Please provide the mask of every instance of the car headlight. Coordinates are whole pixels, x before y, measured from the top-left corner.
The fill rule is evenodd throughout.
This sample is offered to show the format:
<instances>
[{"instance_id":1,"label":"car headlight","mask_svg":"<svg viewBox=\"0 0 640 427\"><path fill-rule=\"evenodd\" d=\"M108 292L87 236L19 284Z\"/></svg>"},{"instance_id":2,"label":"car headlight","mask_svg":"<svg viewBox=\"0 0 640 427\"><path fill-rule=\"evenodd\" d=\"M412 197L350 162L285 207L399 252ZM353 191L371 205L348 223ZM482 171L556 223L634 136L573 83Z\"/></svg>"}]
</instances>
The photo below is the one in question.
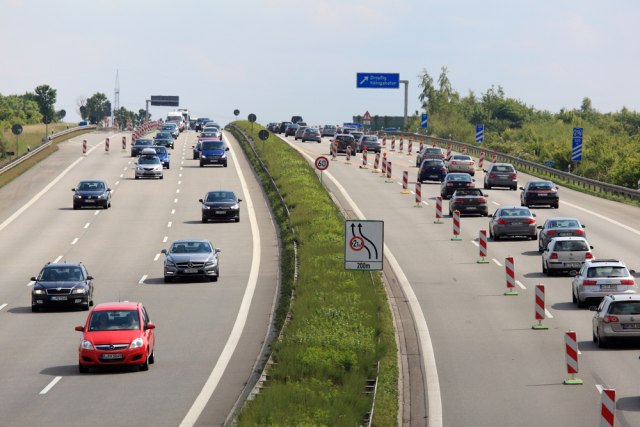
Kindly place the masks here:
<instances>
[{"instance_id":1,"label":"car headlight","mask_svg":"<svg viewBox=\"0 0 640 427\"><path fill-rule=\"evenodd\" d=\"M78 199L82 199L82 196L77 194L73 196L75 197L73 198Z\"/></svg>"},{"instance_id":2,"label":"car headlight","mask_svg":"<svg viewBox=\"0 0 640 427\"><path fill-rule=\"evenodd\" d=\"M169 258L168 257L165 261L165 266L171 267L175 267L175 264L173 260Z\"/></svg>"},{"instance_id":3,"label":"car headlight","mask_svg":"<svg viewBox=\"0 0 640 427\"><path fill-rule=\"evenodd\" d=\"M206 262L205 265L205 266L209 267L211 266L215 266L217 263L217 259L213 258L215 259Z\"/></svg>"},{"instance_id":4,"label":"car headlight","mask_svg":"<svg viewBox=\"0 0 640 427\"><path fill-rule=\"evenodd\" d=\"M45 291L42 289L34 289L33 292L33 294L37 295L41 295L45 294Z\"/></svg>"},{"instance_id":5,"label":"car headlight","mask_svg":"<svg viewBox=\"0 0 640 427\"><path fill-rule=\"evenodd\" d=\"M231 206L230 205L230 209L234 210L238 210L239 208L239 204L235 203L237 204L235 204Z\"/></svg>"},{"instance_id":6,"label":"car headlight","mask_svg":"<svg viewBox=\"0 0 640 427\"><path fill-rule=\"evenodd\" d=\"M203 209L206 210L210 210L212 207L211 206L203 205Z\"/></svg>"},{"instance_id":7,"label":"car headlight","mask_svg":"<svg viewBox=\"0 0 640 427\"><path fill-rule=\"evenodd\" d=\"M137 172L138 171L142 171L144 170L142 166L137 166L139 167L136 167Z\"/></svg>"},{"instance_id":8,"label":"car headlight","mask_svg":"<svg viewBox=\"0 0 640 427\"><path fill-rule=\"evenodd\" d=\"M84 339L82 340L81 341L81 348L85 350L94 350L94 346L92 344L89 340Z\"/></svg>"},{"instance_id":9,"label":"car headlight","mask_svg":"<svg viewBox=\"0 0 640 427\"><path fill-rule=\"evenodd\" d=\"M84 294L86 293L86 289L84 288L75 288L72 290L72 294Z\"/></svg>"},{"instance_id":10,"label":"car headlight","mask_svg":"<svg viewBox=\"0 0 640 427\"><path fill-rule=\"evenodd\" d=\"M206 155L202 154L201 155L201 156L203 159L206 158Z\"/></svg>"},{"instance_id":11,"label":"car headlight","mask_svg":"<svg viewBox=\"0 0 640 427\"><path fill-rule=\"evenodd\" d=\"M143 342L142 338L137 338L133 340L130 345L130 349L133 349L142 347L144 343Z\"/></svg>"},{"instance_id":12,"label":"car headlight","mask_svg":"<svg viewBox=\"0 0 640 427\"><path fill-rule=\"evenodd\" d=\"M100 195L96 198L100 199L104 199L106 197L104 195Z\"/></svg>"},{"instance_id":13,"label":"car headlight","mask_svg":"<svg viewBox=\"0 0 640 427\"><path fill-rule=\"evenodd\" d=\"M222 154L221 157L222 158L226 158L226 152Z\"/></svg>"}]
</instances>

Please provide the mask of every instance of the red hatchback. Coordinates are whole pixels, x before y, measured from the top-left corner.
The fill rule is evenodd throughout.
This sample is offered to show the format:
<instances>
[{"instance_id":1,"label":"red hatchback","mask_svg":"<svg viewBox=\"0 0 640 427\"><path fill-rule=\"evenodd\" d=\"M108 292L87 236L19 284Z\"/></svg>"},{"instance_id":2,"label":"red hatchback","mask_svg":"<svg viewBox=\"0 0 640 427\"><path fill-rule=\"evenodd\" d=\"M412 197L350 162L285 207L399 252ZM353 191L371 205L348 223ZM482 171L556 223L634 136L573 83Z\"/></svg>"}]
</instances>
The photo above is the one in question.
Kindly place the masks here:
<instances>
[{"instance_id":1,"label":"red hatchback","mask_svg":"<svg viewBox=\"0 0 640 427\"><path fill-rule=\"evenodd\" d=\"M88 372L90 368L112 366L133 365L144 371L148 370L150 364L154 364L154 352L155 340L154 333L155 325L149 321L148 313L142 303L130 302L115 302L96 305L89 313L85 326L76 326L76 330L84 333L79 348L79 372L84 373Z\"/></svg>"}]
</instances>

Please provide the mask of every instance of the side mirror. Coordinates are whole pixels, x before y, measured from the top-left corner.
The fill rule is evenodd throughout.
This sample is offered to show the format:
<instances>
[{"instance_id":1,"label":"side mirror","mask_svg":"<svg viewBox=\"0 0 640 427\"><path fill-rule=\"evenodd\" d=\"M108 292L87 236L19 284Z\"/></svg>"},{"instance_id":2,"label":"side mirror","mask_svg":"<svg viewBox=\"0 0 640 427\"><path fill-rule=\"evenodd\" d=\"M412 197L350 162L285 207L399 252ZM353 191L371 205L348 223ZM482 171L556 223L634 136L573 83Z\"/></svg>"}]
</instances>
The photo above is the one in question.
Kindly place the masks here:
<instances>
[{"instance_id":1,"label":"side mirror","mask_svg":"<svg viewBox=\"0 0 640 427\"><path fill-rule=\"evenodd\" d=\"M629 270L629 271L631 275L635 275L636 273L636 271L634 270Z\"/></svg>"},{"instance_id":2,"label":"side mirror","mask_svg":"<svg viewBox=\"0 0 640 427\"><path fill-rule=\"evenodd\" d=\"M86 279L89 280L93 280L94 278L94 277L89 275Z\"/></svg>"},{"instance_id":3,"label":"side mirror","mask_svg":"<svg viewBox=\"0 0 640 427\"><path fill-rule=\"evenodd\" d=\"M520 186L522 187L517 187L521 190L524 190L524 187Z\"/></svg>"},{"instance_id":4,"label":"side mirror","mask_svg":"<svg viewBox=\"0 0 640 427\"><path fill-rule=\"evenodd\" d=\"M589 309L589 311L598 311L597 306L590 306Z\"/></svg>"},{"instance_id":5,"label":"side mirror","mask_svg":"<svg viewBox=\"0 0 640 427\"><path fill-rule=\"evenodd\" d=\"M162 249L161 252L161 253L166 255L167 254L167 250L166 249Z\"/></svg>"},{"instance_id":6,"label":"side mirror","mask_svg":"<svg viewBox=\"0 0 640 427\"><path fill-rule=\"evenodd\" d=\"M113 190L111 188L106 188L108 189L105 191L110 192Z\"/></svg>"},{"instance_id":7,"label":"side mirror","mask_svg":"<svg viewBox=\"0 0 640 427\"><path fill-rule=\"evenodd\" d=\"M74 192L77 190L74 188L73 188L70 190Z\"/></svg>"},{"instance_id":8,"label":"side mirror","mask_svg":"<svg viewBox=\"0 0 640 427\"><path fill-rule=\"evenodd\" d=\"M531 214L533 215L531 216L536 217L536 214L534 213Z\"/></svg>"},{"instance_id":9,"label":"side mirror","mask_svg":"<svg viewBox=\"0 0 640 427\"><path fill-rule=\"evenodd\" d=\"M540 229L544 228L540 225L539 225L535 228Z\"/></svg>"},{"instance_id":10,"label":"side mirror","mask_svg":"<svg viewBox=\"0 0 640 427\"><path fill-rule=\"evenodd\" d=\"M332 138L328 141L332 142L335 140Z\"/></svg>"},{"instance_id":11,"label":"side mirror","mask_svg":"<svg viewBox=\"0 0 640 427\"><path fill-rule=\"evenodd\" d=\"M36 277L31 277L30 280L35 282L36 281L37 281Z\"/></svg>"},{"instance_id":12,"label":"side mirror","mask_svg":"<svg viewBox=\"0 0 640 427\"><path fill-rule=\"evenodd\" d=\"M582 228L586 228L586 225L582 225Z\"/></svg>"},{"instance_id":13,"label":"side mirror","mask_svg":"<svg viewBox=\"0 0 640 427\"><path fill-rule=\"evenodd\" d=\"M589 249L594 249L594 247L592 246L588 246L591 248Z\"/></svg>"},{"instance_id":14,"label":"side mirror","mask_svg":"<svg viewBox=\"0 0 640 427\"><path fill-rule=\"evenodd\" d=\"M84 326L76 326L75 329L75 331L83 332L84 330Z\"/></svg>"},{"instance_id":15,"label":"side mirror","mask_svg":"<svg viewBox=\"0 0 640 427\"><path fill-rule=\"evenodd\" d=\"M151 329L155 329L155 327L156 327L154 323L150 322L148 324L147 322L146 328L147 330Z\"/></svg>"},{"instance_id":16,"label":"side mirror","mask_svg":"<svg viewBox=\"0 0 640 427\"><path fill-rule=\"evenodd\" d=\"M220 248L216 248L214 249L215 253L220 253L222 252Z\"/></svg>"},{"instance_id":17,"label":"side mirror","mask_svg":"<svg viewBox=\"0 0 640 427\"><path fill-rule=\"evenodd\" d=\"M488 217L489 218L493 218L493 214L489 214Z\"/></svg>"},{"instance_id":18,"label":"side mirror","mask_svg":"<svg viewBox=\"0 0 640 427\"><path fill-rule=\"evenodd\" d=\"M226 146L225 151L229 151L229 147L227 147Z\"/></svg>"},{"instance_id":19,"label":"side mirror","mask_svg":"<svg viewBox=\"0 0 640 427\"><path fill-rule=\"evenodd\" d=\"M242 202L242 199L238 199L238 202Z\"/></svg>"},{"instance_id":20,"label":"side mirror","mask_svg":"<svg viewBox=\"0 0 640 427\"><path fill-rule=\"evenodd\" d=\"M203 199L199 199L199 201L200 203L204 203Z\"/></svg>"}]
</instances>

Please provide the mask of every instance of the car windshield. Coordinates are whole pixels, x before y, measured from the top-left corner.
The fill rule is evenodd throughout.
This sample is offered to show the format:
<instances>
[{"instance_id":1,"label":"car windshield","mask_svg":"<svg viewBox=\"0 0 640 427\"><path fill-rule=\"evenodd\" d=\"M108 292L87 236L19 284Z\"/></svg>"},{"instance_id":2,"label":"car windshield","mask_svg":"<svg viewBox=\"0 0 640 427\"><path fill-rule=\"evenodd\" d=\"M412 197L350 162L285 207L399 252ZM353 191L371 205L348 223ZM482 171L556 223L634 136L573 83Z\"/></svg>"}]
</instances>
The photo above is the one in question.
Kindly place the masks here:
<instances>
[{"instance_id":1,"label":"car windshield","mask_svg":"<svg viewBox=\"0 0 640 427\"><path fill-rule=\"evenodd\" d=\"M588 246L584 240L569 240L565 241L557 241L554 246L554 251L587 251L589 250Z\"/></svg>"},{"instance_id":2,"label":"car windshield","mask_svg":"<svg viewBox=\"0 0 640 427\"><path fill-rule=\"evenodd\" d=\"M224 142L222 141L203 141L202 145L202 149L204 150L219 149L224 149Z\"/></svg>"},{"instance_id":3,"label":"car windshield","mask_svg":"<svg viewBox=\"0 0 640 427\"><path fill-rule=\"evenodd\" d=\"M100 182L82 182L78 185L77 190L82 191L104 191L105 187L104 183Z\"/></svg>"},{"instance_id":4,"label":"car windshield","mask_svg":"<svg viewBox=\"0 0 640 427\"><path fill-rule=\"evenodd\" d=\"M199 135L203 138L216 138L218 137L218 133L216 132L204 132Z\"/></svg>"},{"instance_id":5,"label":"car windshield","mask_svg":"<svg viewBox=\"0 0 640 427\"><path fill-rule=\"evenodd\" d=\"M343 142L342 141L348 142L346 141L352 141L354 138L352 136L348 136L344 135L343 136L339 136L335 138L337 139L335 140Z\"/></svg>"},{"instance_id":6,"label":"car windshield","mask_svg":"<svg viewBox=\"0 0 640 427\"><path fill-rule=\"evenodd\" d=\"M163 130L173 130L177 128L178 126L177 124L173 123L168 123L163 126Z\"/></svg>"},{"instance_id":7,"label":"car windshield","mask_svg":"<svg viewBox=\"0 0 640 427\"><path fill-rule=\"evenodd\" d=\"M66 281L80 281L85 280L81 269L77 267L67 266L52 266L43 269L37 281L47 282Z\"/></svg>"},{"instance_id":8,"label":"car windshield","mask_svg":"<svg viewBox=\"0 0 640 427\"><path fill-rule=\"evenodd\" d=\"M139 164L159 164L160 162L159 158L155 156L141 156L138 161Z\"/></svg>"},{"instance_id":9,"label":"car windshield","mask_svg":"<svg viewBox=\"0 0 640 427\"><path fill-rule=\"evenodd\" d=\"M94 311L89 322L89 331L125 330L135 330L140 329L140 322L138 310L104 310L102 311Z\"/></svg>"},{"instance_id":10,"label":"car windshield","mask_svg":"<svg viewBox=\"0 0 640 427\"><path fill-rule=\"evenodd\" d=\"M467 161L471 160L470 156L464 155L454 155L452 158L455 160L463 160Z\"/></svg>"},{"instance_id":11,"label":"car windshield","mask_svg":"<svg viewBox=\"0 0 640 427\"><path fill-rule=\"evenodd\" d=\"M500 215L501 216L524 216L528 217L531 216L531 212L525 209L519 209L515 208L517 209L505 209L501 210Z\"/></svg>"},{"instance_id":12,"label":"car windshield","mask_svg":"<svg viewBox=\"0 0 640 427\"><path fill-rule=\"evenodd\" d=\"M609 314L616 315L640 315L640 301L621 301L619 302L615 302L610 305L609 310Z\"/></svg>"},{"instance_id":13,"label":"car windshield","mask_svg":"<svg viewBox=\"0 0 640 427\"><path fill-rule=\"evenodd\" d=\"M587 277L592 278L597 278L602 277L606 278L611 277L628 277L629 275L625 267L619 266L600 266L589 268L587 272Z\"/></svg>"},{"instance_id":14,"label":"car windshield","mask_svg":"<svg viewBox=\"0 0 640 427\"><path fill-rule=\"evenodd\" d=\"M549 221L547 229L548 228L581 228L577 220L553 220Z\"/></svg>"},{"instance_id":15,"label":"car windshield","mask_svg":"<svg viewBox=\"0 0 640 427\"><path fill-rule=\"evenodd\" d=\"M425 148L425 153L432 154L441 154L441 150L438 148Z\"/></svg>"},{"instance_id":16,"label":"car windshield","mask_svg":"<svg viewBox=\"0 0 640 427\"><path fill-rule=\"evenodd\" d=\"M376 142L378 141L378 137L376 136L364 136L363 138L363 142Z\"/></svg>"},{"instance_id":17,"label":"car windshield","mask_svg":"<svg viewBox=\"0 0 640 427\"><path fill-rule=\"evenodd\" d=\"M153 141L152 140L144 139L140 139L136 140L134 145L138 146L153 145Z\"/></svg>"},{"instance_id":18,"label":"car windshield","mask_svg":"<svg viewBox=\"0 0 640 427\"><path fill-rule=\"evenodd\" d=\"M170 250L171 253L208 253L212 252L211 247L208 242L199 242L179 242L173 244Z\"/></svg>"},{"instance_id":19,"label":"car windshield","mask_svg":"<svg viewBox=\"0 0 640 427\"><path fill-rule=\"evenodd\" d=\"M214 192L210 192L207 194L206 201L209 202L219 202L223 201L230 202L235 202L236 198L234 193L229 191L218 191Z\"/></svg>"},{"instance_id":20,"label":"car windshield","mask_svg":"<svg viewBox=\"0 0 640 427\"><path fill-rule=\"evenodd\" d=\"M426 159L423 164L426 166L433 167L443 167L444 165L445 164L441 161L443 160L433 159Z\"/></svg>"}]
</instances>

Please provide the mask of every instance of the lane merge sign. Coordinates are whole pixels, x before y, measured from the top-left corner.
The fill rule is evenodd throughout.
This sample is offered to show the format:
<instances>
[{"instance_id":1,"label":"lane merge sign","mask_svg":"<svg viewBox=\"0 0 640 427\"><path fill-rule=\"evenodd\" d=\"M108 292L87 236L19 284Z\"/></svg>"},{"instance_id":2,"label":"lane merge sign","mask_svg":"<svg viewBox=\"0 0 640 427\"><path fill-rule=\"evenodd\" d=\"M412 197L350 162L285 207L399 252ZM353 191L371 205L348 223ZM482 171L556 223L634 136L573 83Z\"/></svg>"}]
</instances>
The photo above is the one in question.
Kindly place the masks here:
<instances>
[{"instance_id":1,"label":"lane merge sign","mask_svg":"<svg viewBox=\"0 0 640 427\"><path fill-rule=\"evenodd\" d=\"M428 114L424 113L421 116L421 128L425 128L425 130L428 126Z\"/></svg>"},{"instance_id":2,"label":"lane merge sign","mask_svg":"<svg viewBox=\"0 0 640 427\"><path fill-rule=\"evenodd\" d=\"M345 253L345 270L383 270L384 228L384 221L378 220L345 220L345 237L344 241Z\"/></svg>"},{"instance_id":3,"label":"lane merge sign","mask_svg":"<svg viewBox=\"0 0 640 427\"><path fill-rule=\"evenodd\" d=\"M481 144L484 142L484 124L477 124L476 127L476 143Z\"/></svg>"},{"instance_id":4,"label":"lane merge sign","mask_svg":"<svg viewBox=\"0 0 640 427\"><path fill-rule=\"evenodd\" d=\"M357 73L356 80L356 88L394 89L398 89L400 84L400 73Z\"/></svg>"},{"instance_id":5,"label":"lane merge sign","mask_svg":"<svg viewBox=\"0 0 640 427\"><path fill-rule=\"evenodd\" d=\"M318 170L322 171L326 170L329 166L329 162L330 163L328 158L324 156L320 156L315 159L315 166Z\"/></svg>"},{"instance_id":6,"label":"lane merge sign","mask_svg":"<svg viewBox=\"0 0 640 427\"><path fill-rule=\"evenodd\" d=\"M572 148L571 161L582 161L583 139L583 128L577 128L573 128Z\"/></svg>"}]
</instances>

